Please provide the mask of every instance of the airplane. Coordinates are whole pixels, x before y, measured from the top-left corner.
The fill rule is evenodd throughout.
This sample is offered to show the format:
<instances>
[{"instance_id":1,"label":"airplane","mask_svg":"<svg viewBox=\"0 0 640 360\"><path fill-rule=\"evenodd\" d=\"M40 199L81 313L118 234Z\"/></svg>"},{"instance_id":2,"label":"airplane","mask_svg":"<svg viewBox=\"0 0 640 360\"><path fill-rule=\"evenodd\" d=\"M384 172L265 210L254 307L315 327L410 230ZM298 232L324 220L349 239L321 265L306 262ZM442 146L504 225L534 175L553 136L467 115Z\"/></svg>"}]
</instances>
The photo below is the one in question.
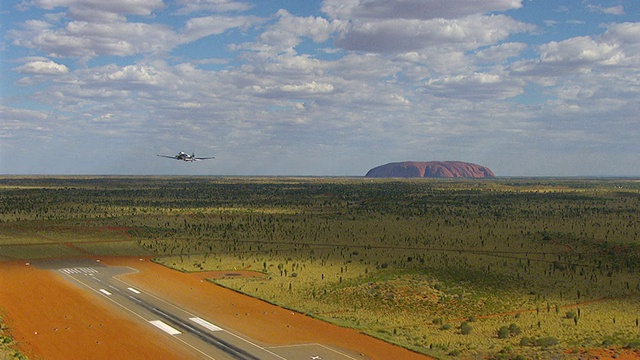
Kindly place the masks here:
<instances>
[{"instance_id":1,"label":"airplane","mask_svg":"<svg viewBox=\"0 0 640 360\"><path fill-rule=\"evenodd\" d=\"M214 159L214 157L196 157L194 152L192 155L190 155L182 151L181 152L174 156L162 155L157 154L157 156L162 157L189 162L197 161L209 159Z\"/></svg>"}]
</instances>

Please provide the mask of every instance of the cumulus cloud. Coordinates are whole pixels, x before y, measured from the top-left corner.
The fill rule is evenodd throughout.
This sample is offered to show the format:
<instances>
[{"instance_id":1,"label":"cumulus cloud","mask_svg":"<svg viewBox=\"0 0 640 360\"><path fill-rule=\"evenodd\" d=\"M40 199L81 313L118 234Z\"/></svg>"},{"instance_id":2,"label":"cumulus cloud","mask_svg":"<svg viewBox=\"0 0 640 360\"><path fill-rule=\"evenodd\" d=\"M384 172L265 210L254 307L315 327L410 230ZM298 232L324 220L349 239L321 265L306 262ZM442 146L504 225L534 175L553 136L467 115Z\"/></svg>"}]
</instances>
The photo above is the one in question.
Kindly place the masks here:
<instances>
[{"instance_id":1,"label":"cumulus cloud","mask_svg":"<svg viewBox=\"0 0 640 360\"><path fill-rule=\"evenodd\" d=\"M335 43L343 49L381 53L394 53L418 51L430 46L447 47L455 47L462 50L468 50L483 46L495 44L513 34L534 30L533 26L515 20L505 15L495 13L522 7L521 0L500 0L480 1L458 0L388 0L328 0L323 3L323 11L333 18L341 20L346 23Z\"/></svg>"},{"instance_id":2,"label":"cumulus cloud","mask_svg":"<svg viewBox=\"0 0 640 360\"><path fill-rule=\"evenodd\" d=\"M193 18L187 21L180 36L181 43L188 43L210 35L219 35L230 29L237 28L246 28L264 21L256 17L248 16L250 17L240 16L235 17L214 15L212 16Z\"/></svg>"},{"instance_id":3,"label":"cumulus cloud","mask_svg":"<svg viewBox=\"0 0 640 360\"><path fill-rule=\"evenodd\" d=\"M427 47L442 46L454 46L464 50L468 50L487 45L491 45L503 40L512 34L531 30L530 26L503 15L473 15L460 19L442 19L422 20L408 19L383 20L372 22L356 22L335 41L337 45L349 50L376 52L402 52L417 51Z\"/></svg>"},{"instance_id":4,"label":"cumulus cloud","mask_svg":"<svg viewBox=\"0 0 640 360\"><path fill-rule=\"evenodd\" d=\"M514 9L522 7L522 0L485 0L481 1L469 0L328 0L323 3L322 11L335 18L358 18L381 19L413 19L426 20L438 18L452 19L464 17L469 15Z\"/></svg>"},{"instance_id":5,"label":"cumulus cloud","mask_svg":"<svg viewBox=\"0 0 640 360\"><path fill-rule=\"evenodd\" d=\"M295 97L295 98L332 93L334 90L334 86L329 83L318 83L313 81L308 83L278 85L272 86L268 86L252 85L251 90L255 95L260 96L274 98L284 98Z\"/></svg>"},{"instance_id":6,"label":"cumulus cloud","mask_svg":"<svg viewBox=\"0 0 640 360\"><path fill-rule=\"evenodd\" d=\"M501 100L511 98L524 93L525 81L513 78L506 78L502 75L483 73L473 73L475 74L452 76L435 79L431 79L425 86L425 91L439 97L467 99L468 100Z\"/></svg>"},{"instance_id":7,"label":"cumulus cloud","mask_svg":"<svg viewBox=\"0 0 640 360\"><path fill-rule=\"evenodd\" d=\"M616 68L622 69L628 67L635 67L640 61L640 23L624 23L610 25L606 31L600 36L582 36L570 38L562 41L554 41L538 46L539 58L534 60L522 61L514 64L513 69L515 73L543 77L552 77L574 73L592 73L595 69L612 71Z\"/></svg>"},{"instance_id":8,"label":"cumulus cloud","mask_svg":"<svg viewBox=\"0 0 640 360\"><path fill-rule=\"evenodd\" d=\"M44 112L33 110L8 107L0 105L0 119L3 119L0 123L0 138L13 138L18 136L18 134L37 134L38 138L44 132L48 130L47 125L48 115Z\"/></svg>"},{"instance_id":9,"label":"cumulus cloud","mask_svg":"<svg viewBox=\"0 0 640 360\"><path fill-rule=\"evenodd\" d=\"M232 12L239 12L246 11L252 8L252 5L242 1L228 0L180 0L176 2L180 7L176 14L184 15L205 12L215 13Z\"/></svg>"},{"instance_id":10,"label":"cumulus cloud","mask_svg":"<svg viewBox=\"0 0 640 360\"><path fill-rule=\"evenodd\" d=\"M78 9L94 9L98 11L106 12L125 15L147 15L151 14L153 10L164 7L162 0L112 0L108 1L98 0L30 0L29 4L43 9L50 10L62 7L67 8L72 12Z\"/></svg>"},{"instance_id":11,"label":"cumulus cloud","mask_svg":"<svg viewBox=\"0 0 640 360\"><path fill-rule=\"evenodd\" d=\"M316 83L314 80L310 83L300 84L291 84L282 86L281 90L286 92L301 93L308 93L312 94L317 93L329 93L334 90L334 86L330 84L324 83Z\"/></svg>"},{"instance_id":12,"label":"cumulus cloud","mask_svg":"<svg viewBox=\"0 0 640 360\"><path fill-rule=\"evenodd\" d=\"M260 39L268 43L278 42L282 42L285 37L306 37L311 38L314 42L319 43L327 41L332 34L343 26L342 22L338 21L330 21L324 18L311 16L305 17L298 17L291 14L285 10L279 10L276 15L278 18L278 22L260 35Z\"/></svg>"},{"instance_id":13,"label":"cumulus cloud","mask_svg":"<svg viewBox=\"0 0 640 360\"><path fill-rule=\"evenodd\" d=\"M28 62L14 69L21 73L35 75L55 75L66 74L69 72L69 68L65 65L56 63L50 60L37 60Z\"/></svg>"},{"instance_id":14,"label":"cumulus cloud","mask_svg":"<svg viewBox=\"0 0 640 360\"><path fill-rule=\"evenodd\" d=\"M15 45L36 49L44 52L51 57L67 57L90 58L103 55L124 56L170 49L179 43L179 38L171 29L164 25L139 23L119 22L95 23L83 21L71 21L63 27L55 28L51 25L45 26L40 22L38 27L31 26L23 31L15 31L11 33Z\"/></svg>"},{"instance_id":15,"label":"cumulus cloud","mask_svg":"<svg viewBox=\"0 0 640 360\"><path fill-rule=\"evenodd\" d=\"M44 9L54 9L60 7L67 7L66 17L72 20L64 23L64 19L54 19L50 21L38 20L30 20L24 23L21 30L12 30L9 35L15 45L39 50L51 57L74 57L86 60L100 56L128 56L169 51L180 45L189 43L210 35L218 35L232 28L245 28L263 21L255 17L228 17L216 15L189 19L181 30L176 30L165 24L128 21L125 15L151 15L152 11L163 6L162 1L151 0L119 1L37 0L33 4Z\"/></svg>"},{"instance_id":16,"label":"cumulus cloud","mask_svg":"<svg viewBox=\"0 0 640 360\"><path fill-rule=\"evenodd\" d=\"M479 51L475 54L477 59L481 62L500 63L510 58L518 57L525 49L527 49L528 45L523 43L502 43L502 44L491 46L485 49Z\"/></svg>"},{"instance_id":17,"label":"cumulus cloud","mask_svg":"<svg viewBox=\"0 0 640 360\"><path fill-rule=\"evenodd\" d=\"M344 49L380 53L395 53L419 51L427 47L435 46L444 47L451 46L464 50L468 50L483 46L495 44L512 34L533 30L533 26L516 21L508 16L492 14L522 7L522 0L493 0L485 1L451 0L328 0L323 3L322 10L331 17L347 23L336 40L336 44Z\"/></svg>"}]
</instances>

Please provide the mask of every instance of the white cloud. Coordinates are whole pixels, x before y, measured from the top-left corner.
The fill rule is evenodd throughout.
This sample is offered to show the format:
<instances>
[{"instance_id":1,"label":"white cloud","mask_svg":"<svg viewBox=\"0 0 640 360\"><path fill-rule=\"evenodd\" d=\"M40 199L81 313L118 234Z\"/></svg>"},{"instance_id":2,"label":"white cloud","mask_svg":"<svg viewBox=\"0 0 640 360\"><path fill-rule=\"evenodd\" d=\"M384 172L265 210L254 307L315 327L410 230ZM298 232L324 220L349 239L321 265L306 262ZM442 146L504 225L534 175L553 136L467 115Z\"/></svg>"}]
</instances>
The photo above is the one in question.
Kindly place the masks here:
<instances>
[{"instance_id":1,"label":"white cloud","mask_svg":"<svg viewBox=\"0 0 640 360\"><path fill-rule=\"evenodd\" d=\"M481 62L497 63L501 63L506 60L512 58L518 57L529 45L522 43L502 43L502 44L491 46L476 53L476 58Z\"/></svg>"},{"instance_id":2,"label":"white cloud","mask_svg":"<svg viewBox=\"0 0 640 360\"><path fill-rule=\"evenodd\" d=\"M42 136L47 134L49 130L47 122L49 118L48 114L40 111L8 107L0 105L0 119L3 119L0 123L0 138L18 138L23 137L27 138L34 137L39 138Z\"/></svg>"},{"instance_id":3,"label":"white cloud","mask_svg":"<svg viewBox=\"0 0 640 360\"><path fill-rule=\"evenodd\" d=\"M181 43L188 43L210 35L219 35L230 29L237 28L245 28L256 24L262 22L259 18L253 17L235 16L237 17L214 15L216 16L199 17L188 20L183 29L181 35Z\"/></svg>"},{"instance_id":4,"label":"white cloud","mask_svg":"<svg viewBox=\"0 0 640 360\"><path fill-rule=\"evenodd\" d=\"M157 85L159 81L160 76L158 71L154 68L149 66L131 65L123 68L117 71L107 75L107 79L113 81L133 83L140 84Z\"/></svg>"},{"instance_id":5,"label":"white cloud","mask_svg":"<svg viewBox=\"0 0 640 360\"><path fill-rule=\"evenodd\" d=\"M483 73L475 73L468 75L462 75L446 77L438 79L431 79L425 86L425 91L439 97L466 99L469 100L501 100L511 98L522 94L524 91L525 82L516 78L506 78L502 75Z\"/></svg>"},{"instance_id":6,"label":"white cloud","mask_svg":"<svg viewBox=\"0 0 640 360\"><path fill-rule=\"evenodd\" d=\"M52 10L61 7L69 8L72 12L78 9L90 9L117 14L130 15L149 15L153 10L158 9L164 6L162 0L112 0L108 1L98 0L31 0L28 4L47 10Z\"/></svg>"},{"instance_id":7,"label":"white cloud","mask_svg":"<svg viewBox=\"0 0 640 360\"><path fill-rule=\"evenodd\" d=\"M586 6L587 9L592 12L597 12L612 15L623 15L625 14L624 7L621 5L609 7L604 7L600 5L595 5L591 4Z\"/></svg>"},{"instance_id":8,"label":"white cloud","mask_svg":"<svg viewBox=\"0 0 640 360\"><path fill-rule=\"evenodd\" d=\"M307 93L312 94L329 93L333 92L334 86L330 84L324 83L317 83L314 81L310 82L312 83L284 85L281 88L282 91L295 93Z\"/></svg>"},{"instance_id":9,"label":"white cloud","mask_svg":"<svg viewBox=\"0 0 640 360\"><path fill-rule=\"evenodd\" d=\"M232 12L239 12L246 11L252 8L254 6L244 1L226 0L178 0L177 3L181 7L176 13L182 15L205 12L215 13Z\"/></svg>"},{"instance_id":10,"label":"white cloud","mask_svg":"<svg viewBox=\"0 0 640 360\"><path fill-rule=\"evenodd\" d=\"M513 34L534 30L533 26L519 22L507 16L490 13L522 8L521 0L496 0L480 1L458 0L328 0L323 3L323 11L333 18L348 22L348 26L344 26L335 43L340 47L349 50L383 53L415 52L430 47L434 47L463 50L469 50L484 46L495 44Z\"/></svg>"},{"instance_id":11,"label":"white cloud","mask_svg":"<svg viewBox=\"0 0 640 360\"><path fill-rule=\"evenodd\" d=\"M541 62L551 64L551 63L560 64L573 67L610 60L618 50L618 44L600 42L589 37L577 37L559 42L551 42L540 46L539 49Z\"/></svg>"},{"instance_id":12,"label":"white cloud","mask_svg":"<svg viewBox=\"0 0 640 360\"><path fill-rule=\"evenodd\" d=\"M159 23L131 22L123 15L148 15L155 9L162 6L162 2L152 1L115 1L112 5L111 1L96 1L102 5L91 7L92 3L70 0L59 1L38 1L37 5L46 9L68 6L67 16L74 20L64 23L64 19L53 19L49 22L40 20L30 20L24 23L23 30L14 30L8 33L14 45L35 49L43 52L52 57L71 57L86 60L101 56L127 56L156 53L169 51L180 45L192 42L207 36L220 34L232 28L246 28L263 21L255 17L245 17L211 16L189 19L179 33L167 25Z\"/></svg>"},{"instance_id":13,"label":"white cloud","mask_svg":"<svg viewBox=\"0 0 640 360\"><path fill-rule=\"evenodd\" d=\"M11 35L14 39L14 44L43 51L48 55L54 57L74 57L88 59L102 55L125 56L171 49L179 43L177 35L165 25L121 22L105 23L91 23L83 21L70 21L65 27L55 28L41 26L35 29L31 27L24 31L15 31Z\"/></svg>"},{"instance_id":14,"label":"white cloud","mask_svg":"<svg viewBox=\"0 0 640 360\"><path fill-rule=\"evenodd\" d=\"M39 60L35 61L31 61L14 69L21 73L36 75L55 75L66 74L69 72L69 68L65 65L56 63L50 60L42 61L44 60Z\"/></svg>"},{"instance_id":15,"label":"white cloud","mask_svg":"<svg viewBox=\"0 0 640 360\"><path fill-rule=\"evenodd\" d=\"M481 1L467 0L351 0L325 0L323 4L322 11L335 18L357 18L380 19L417 19L424 20L440 18L450 19L461 18L469 15L522 8L522 0L485 0Z\"/></svg>"},{"instance_id":16,"label":"white cloud","mask_svg":"<svg viewBox=\"0 0 640 360\"><path fill-rule=\"evenodd\" d=\"M624 7L621 5L617 5L619 6L615 6L601 9L603 10L601 11L606 14L617 15L623 15L625 14Z\"/></svg>"},{"instance_id":17,"label":"white cloud","mask_svg":"<svg viewBox=\"0 0 640 360\"><path fill-rule=\"evenodd\" d=\"M427 47L452 47L463 50L469 50L488 45L492 45L507 38L511 34L533 30L531 26L514 20L504 15L473 15L460 19L437 19L427 20L405 19L391 19L375 21L354 21L349 29L336 39L336 45L351 50L386 53L419 51Z\"/></svg>"}]
</instances>

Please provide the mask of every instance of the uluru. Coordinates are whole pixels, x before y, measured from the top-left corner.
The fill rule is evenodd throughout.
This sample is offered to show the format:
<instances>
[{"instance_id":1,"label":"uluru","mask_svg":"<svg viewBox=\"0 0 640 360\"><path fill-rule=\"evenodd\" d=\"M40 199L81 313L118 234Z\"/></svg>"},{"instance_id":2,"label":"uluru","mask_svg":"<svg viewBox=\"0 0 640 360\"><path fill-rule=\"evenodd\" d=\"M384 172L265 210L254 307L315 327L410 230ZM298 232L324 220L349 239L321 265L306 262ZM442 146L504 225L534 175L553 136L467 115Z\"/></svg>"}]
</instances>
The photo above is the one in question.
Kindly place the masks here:
<instances>
[{"instance_id":1,"label":"uluru","mask_svg":"<svg viewBox=\"0 0 640 360\"><path fill-rule=\"evenodd\" d=\"M471 163L456 161L432 161L426 162L410 161L398 162L390 163L376 167L368 171L365 177L382 178L390 177L403 178L491 178L495 176L493 172L487 167Z\"/></svg>"}]
</instances>

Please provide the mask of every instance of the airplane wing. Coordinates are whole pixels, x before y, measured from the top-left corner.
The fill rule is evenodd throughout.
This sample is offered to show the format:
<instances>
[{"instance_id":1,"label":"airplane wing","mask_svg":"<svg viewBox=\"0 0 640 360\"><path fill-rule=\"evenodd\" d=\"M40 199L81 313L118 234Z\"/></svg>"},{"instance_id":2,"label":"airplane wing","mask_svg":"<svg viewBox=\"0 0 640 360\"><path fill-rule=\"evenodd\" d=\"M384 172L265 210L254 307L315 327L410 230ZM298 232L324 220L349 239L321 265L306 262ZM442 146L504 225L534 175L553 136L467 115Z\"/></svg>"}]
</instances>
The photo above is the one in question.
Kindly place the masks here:
<instances>
[{"instance_id":1,"label":"airplane wing","mask_svg":"<svg viewBox=\"0 0 640 360\"><path fill-rule=\"evenodd\" d=\"M195 161L197 161L209 159L213 159L216 157L198 157L196 158L191 158Z\"/></svg>"},{"instance_id":2,"label":"airplane wing","mask_svg":"<svg viewBox=\"0 0 640 360\"><path fill-rule=\"evenodd\" d=\"M179 159L175 156L173 156L161 155L157 154L157 156L162 157L173 159Z\"/></svg>"}]
</instances>

